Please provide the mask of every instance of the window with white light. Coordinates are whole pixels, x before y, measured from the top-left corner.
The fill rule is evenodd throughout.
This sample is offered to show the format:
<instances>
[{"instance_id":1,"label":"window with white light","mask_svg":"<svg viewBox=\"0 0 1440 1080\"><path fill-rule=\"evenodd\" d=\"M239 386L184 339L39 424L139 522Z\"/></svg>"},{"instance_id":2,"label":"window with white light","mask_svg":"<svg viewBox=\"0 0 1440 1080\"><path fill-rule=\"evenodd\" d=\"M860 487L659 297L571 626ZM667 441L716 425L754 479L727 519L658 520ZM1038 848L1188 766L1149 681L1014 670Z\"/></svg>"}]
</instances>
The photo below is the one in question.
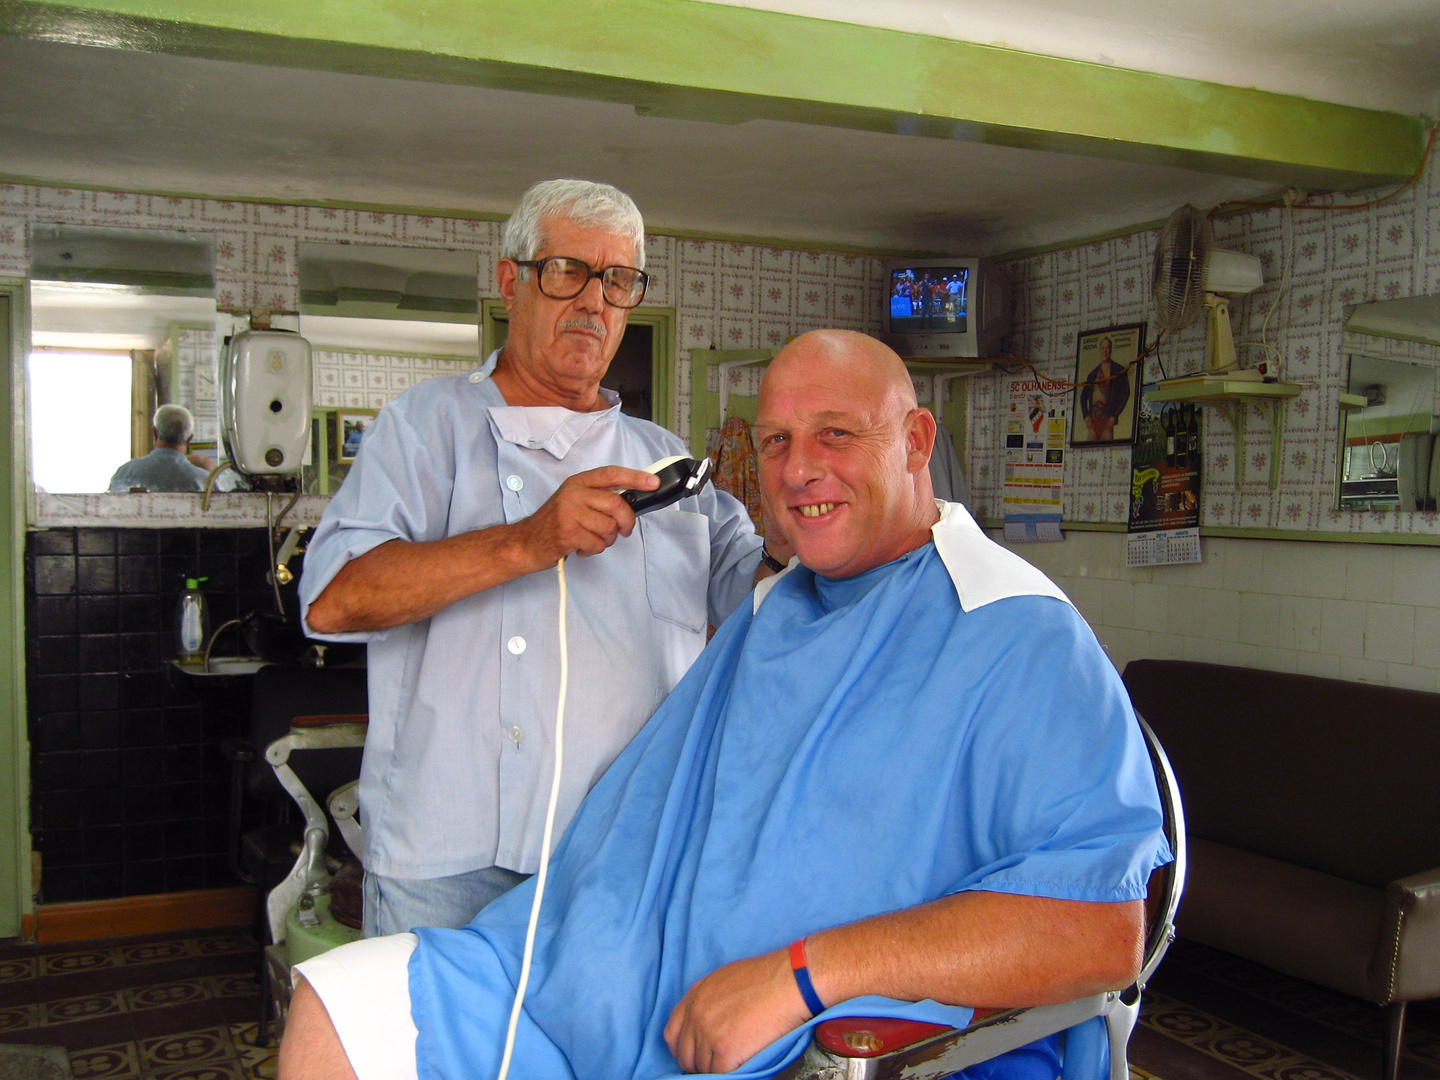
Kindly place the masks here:
<instances>
[{"instance_id":1,"label":"window with white light","mask_svg":"<svg viewBox=\"0 0 1440 1080\"><path fill-rule=\"evenodd\" d=\"M132 360L128 353L104 352L91 353L35 351L28 358L30 421L33 481L39 490L57 493L105 492L115 471L131 458L131 407Z\"/></svg>"}]
</instances>

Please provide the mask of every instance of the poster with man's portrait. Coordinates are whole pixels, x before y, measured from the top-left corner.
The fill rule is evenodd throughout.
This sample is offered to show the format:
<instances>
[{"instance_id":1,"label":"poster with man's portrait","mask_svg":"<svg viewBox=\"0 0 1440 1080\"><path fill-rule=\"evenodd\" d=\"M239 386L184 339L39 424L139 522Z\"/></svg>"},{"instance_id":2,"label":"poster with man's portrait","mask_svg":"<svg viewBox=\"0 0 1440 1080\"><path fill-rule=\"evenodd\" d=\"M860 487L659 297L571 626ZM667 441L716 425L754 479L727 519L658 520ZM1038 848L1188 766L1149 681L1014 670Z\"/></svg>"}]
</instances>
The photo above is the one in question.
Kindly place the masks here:
<instances>
[{"instance_id":1,"label":"poster with man's portrait","mask_svg":"<svg viewBox=\"0 0 1440 1080\"><path fill-rule=\"evenodd\" d=\"M1144 351L1146 323L1135 323L1087 331L1078 336L1075 382L1076 394L1070 440L1071 446L1132 444L1135 438L1143 365L1139 360Z\"/></svg>"},{"instance_id":2,"label":"poster with man's portrait","mask_svg":"<svg viewBox=\"0 0 1440 1080\"><path fill-rule=\"evenodd\" d=\"M353 462L358 452L362 438L377 414L376 410L353 410L339 413L337 422L339 438L337 460L343 463Z\"/></svg>"}]
</instances>

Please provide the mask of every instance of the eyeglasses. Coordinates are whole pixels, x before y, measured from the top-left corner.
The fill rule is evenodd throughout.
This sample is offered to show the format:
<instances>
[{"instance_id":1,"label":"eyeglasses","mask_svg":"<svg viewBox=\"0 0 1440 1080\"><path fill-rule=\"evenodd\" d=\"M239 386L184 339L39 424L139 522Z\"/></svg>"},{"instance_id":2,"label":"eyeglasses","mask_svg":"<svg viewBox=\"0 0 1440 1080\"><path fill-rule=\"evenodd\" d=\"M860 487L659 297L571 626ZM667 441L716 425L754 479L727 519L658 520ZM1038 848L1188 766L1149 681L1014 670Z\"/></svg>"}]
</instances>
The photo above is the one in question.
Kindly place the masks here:
<instances>
[{"instance_id":1,"label":"eyeglasses","mask_svg":"<svg viewBox=\"0 0 1440 1080\"><path fill-rule=\"evenodd\" d=\"M582 260L561 255L535 260L515 260L518 266L536 269L539 290L546 296L558 300L572 299L580 294L593 278L600 278L604 299L616 308L631 309L642 303L650 276L637 268L617 265L595 270Z\"/></svg>"}]
</instances>

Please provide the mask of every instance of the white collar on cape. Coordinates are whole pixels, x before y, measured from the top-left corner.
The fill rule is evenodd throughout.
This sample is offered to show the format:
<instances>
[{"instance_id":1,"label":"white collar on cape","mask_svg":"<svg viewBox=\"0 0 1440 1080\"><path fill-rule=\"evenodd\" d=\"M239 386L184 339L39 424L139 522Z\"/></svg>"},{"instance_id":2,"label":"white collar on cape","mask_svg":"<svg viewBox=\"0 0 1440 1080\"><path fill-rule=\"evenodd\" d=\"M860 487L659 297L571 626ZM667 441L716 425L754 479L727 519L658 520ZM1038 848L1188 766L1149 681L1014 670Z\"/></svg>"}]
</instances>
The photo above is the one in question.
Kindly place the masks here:
<instances>
[{"instance_id":1,"label":"white collar on cape","mask_svg":"<svg viewBox=\"0 0 1440 1080\"><path fill-rule=\"evenodd\" d=\"M962 609L967 612L1005 598L1029 595L1051 596L1069 604L1069 599L1046 575L1022 558L988 538L962 504L935 500L941 516L931 529L935 546L955 586ZM799 563L793 558L786 570L763 580L755 586L753 604L756 611L775 583Z\"/></svg>"}]
</instances>

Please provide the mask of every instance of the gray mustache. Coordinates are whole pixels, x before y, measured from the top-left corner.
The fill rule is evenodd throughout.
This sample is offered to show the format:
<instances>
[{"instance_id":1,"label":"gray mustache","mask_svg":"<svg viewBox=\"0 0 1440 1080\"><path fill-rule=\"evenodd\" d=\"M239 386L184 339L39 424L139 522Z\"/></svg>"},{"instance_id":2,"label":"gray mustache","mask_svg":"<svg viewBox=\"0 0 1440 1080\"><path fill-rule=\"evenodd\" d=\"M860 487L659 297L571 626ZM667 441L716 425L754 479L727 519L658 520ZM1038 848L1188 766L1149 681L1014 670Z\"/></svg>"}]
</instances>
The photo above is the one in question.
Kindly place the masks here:
<instances>
[{"instance_id":1,"label":"gray mustache","mask_svg":"<svg viewBox=\"0 0 1440 1080\"><path fill-rule=\"evenodd\" d=\"M601 323L596 323L585 320L571 319L562 321L559 325L560 330L582 330L595 333L603 340L608 334L607 328Z\"/></svg>"}]
</instances>

